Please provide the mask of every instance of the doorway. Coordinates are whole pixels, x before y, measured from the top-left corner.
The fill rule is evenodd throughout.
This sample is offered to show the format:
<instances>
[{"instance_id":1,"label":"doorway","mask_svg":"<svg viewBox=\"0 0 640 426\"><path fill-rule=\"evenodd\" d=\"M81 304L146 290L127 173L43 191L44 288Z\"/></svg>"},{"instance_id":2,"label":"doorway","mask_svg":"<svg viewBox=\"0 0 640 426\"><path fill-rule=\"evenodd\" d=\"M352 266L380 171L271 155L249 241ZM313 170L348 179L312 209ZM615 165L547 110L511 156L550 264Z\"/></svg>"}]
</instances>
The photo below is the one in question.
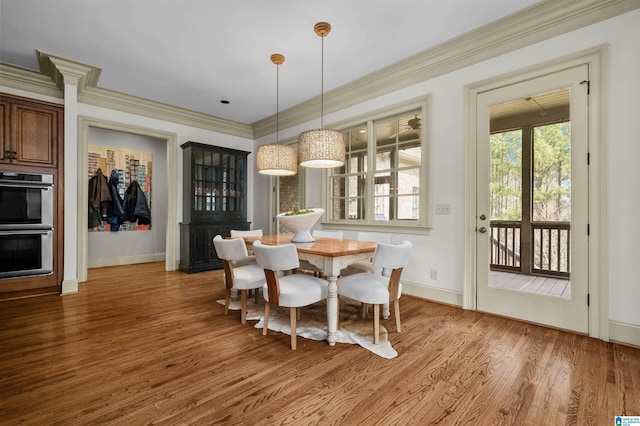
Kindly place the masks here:
<instances>
[{"instance_id":1,"label":"doorway","mask_svg":"<svg viewBox=\"0 0 640 426\"><path fill-rule=\"evenodd\" d=\"M78 116L78 159L87 159L87 152L90 128L98 128L107 130L125 132L157 139L166 143L166 173L168 185L167 190L167 209L165 252L165 269L169 271L178 270L177 251L177 236L178 232L176 208L171 207L177 205L177 175L177 134L116 122L100 119ZM77 181L79 186L77 212L77 226L76 230L77 242L75 253L74 265L77 271L78 282L86 282L88 266L88 222L86 212L86 208L88 201L88 181L86 177L88 173L87 161L79 161L77 167ZM65 258L65 263L70 261Z\"/></svg>"},{"instance_id":2,"label":"doorway","mask_svg":"<svg viewBox=\"0 0 640 426\"><path fill-rule=\"evenodd\" d=\"M603 47L486 81L467 87L465 93L468 110L467 118L465 199L465 275L463 307L587 334L606 340L608 334L607 279L602 272L606 270L609 255L601 239L605 228L601 206L606 196L606 146L604 142L602 107L602 77ZM523 120L526 114L539 117L535 120Z\"/></svg>"},{"instance_id":3,"label":"doorway","mask_svg":"<svg viewBox=\"0 0 640 426\"><path fill-rule=\"evenodd\" d=\"M478 151L476 171L477 193L477 309L488 312L584 333L588 331L588 163L588 65L582 65L482 93L477 98Z\"/></svg>"}]
</instances>

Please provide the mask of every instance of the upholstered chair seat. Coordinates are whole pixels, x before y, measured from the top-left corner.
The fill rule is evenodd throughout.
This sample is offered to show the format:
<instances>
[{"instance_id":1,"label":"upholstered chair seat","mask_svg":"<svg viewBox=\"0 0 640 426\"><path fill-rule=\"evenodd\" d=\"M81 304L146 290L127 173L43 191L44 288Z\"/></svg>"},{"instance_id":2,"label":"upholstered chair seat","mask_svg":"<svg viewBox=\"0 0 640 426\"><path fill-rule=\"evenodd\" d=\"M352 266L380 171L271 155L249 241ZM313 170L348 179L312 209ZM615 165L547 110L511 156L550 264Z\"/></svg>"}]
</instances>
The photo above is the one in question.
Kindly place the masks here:
<instances>
[{"instance_id":1,"label":"upholstered chair seat","mask_svg":"<svg viewBox=\"0 0 640 426\"><path fill-rule=\"evenodd\" d=\"M255 262L255 258L248 255L246 244L242 238L223 239L221 235L216 235L213 240L218 257L222 260L224 270L223 279L225 283L226 290L225 295L225 316L229 311L229 305L231 297L231 291L235 289L241 293L241 323L246 323L247 300L247 291L261 288L265 281L263 269Z\"/></svg>"},{"instance_id":2,"label":"upholstered chair seat","mask_svg":"<svg viewBox=\"0 0 640 426\"><path fill-rule=\"evenodd\" d=\"M326 299L327 293L328 281L320 278L302 274L287 274L282 272L296 270L299 266L299 260L295 244L277 245L271 246L262 244L258 241L254 241L253 248L258 263L264 270L264 275L266 282L263 287L263 294L265 301L265 307L263 331L263 335L268 335L268 321L271 304L289 308L291 332L291 349L295 351L297 338L296 328L297 318L297 308L310 305Z\"/></svg>"},{"instance_id":3,"label":"upholstered chair seat","mask_svg":"<svg viewBox=\"0 0 640 426\"><path fill-rule=\"evenodd\" d=\"M400 280L401 273L408 262L412 248L412 243L406 240L398 245L379 243L376 248L372 262L373 266L381 269L380 274L375 273L363 272L342 277L337 282L339 296L355 300L365 304L370 304L374 306L373 313L374 344L379 344L379 335L380 307L385 304L394 304L396 331L401 333L400 310L399 301L402 291Z\"/></svg>"}]
</instances>

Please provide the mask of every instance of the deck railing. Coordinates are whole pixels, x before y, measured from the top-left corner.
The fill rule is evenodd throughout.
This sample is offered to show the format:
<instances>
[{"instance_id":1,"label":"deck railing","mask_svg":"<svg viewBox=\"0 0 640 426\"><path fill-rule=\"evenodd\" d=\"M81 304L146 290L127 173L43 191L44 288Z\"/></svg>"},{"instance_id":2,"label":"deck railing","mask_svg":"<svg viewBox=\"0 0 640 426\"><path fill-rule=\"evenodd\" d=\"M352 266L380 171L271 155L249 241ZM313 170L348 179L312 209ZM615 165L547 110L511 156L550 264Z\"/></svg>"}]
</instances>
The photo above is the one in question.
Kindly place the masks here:
<instances>
[{"instance_id":1,"label":"deck railing","mask_svg":"<svg viewBox=\"0 0 640 426\"><path fill-rule=\"evenodd\" d=\"M570 222L532 222L533 243L533 273L555 275L565 277L569 277L570 273Z\"/></svg>"},{"instance_id":2,"label":"deck railing","mask_svg":"<svg viewBox=\"0 0 640 426\"><path fill-rule=\"evenodd\" d=\"M521 221L498 221L492 220L490 223L491 253L491 268L509 271L520 271L521 267L520 261L521 243Z\"/></svg>"},{"instance_id":3,"label":"deck railing","mask_svg":"<svg viewBox=\"0 0 640 426\"><path fill-rule=\"evenodd\" d=\"M530 230L523 231L521 221L504 221L492 220L490 224L491 254L491 268L495 270L502 270L535 275L549 275L570 278L570 222L534 222L530 224Z\"/></svg>"}]
</instances>

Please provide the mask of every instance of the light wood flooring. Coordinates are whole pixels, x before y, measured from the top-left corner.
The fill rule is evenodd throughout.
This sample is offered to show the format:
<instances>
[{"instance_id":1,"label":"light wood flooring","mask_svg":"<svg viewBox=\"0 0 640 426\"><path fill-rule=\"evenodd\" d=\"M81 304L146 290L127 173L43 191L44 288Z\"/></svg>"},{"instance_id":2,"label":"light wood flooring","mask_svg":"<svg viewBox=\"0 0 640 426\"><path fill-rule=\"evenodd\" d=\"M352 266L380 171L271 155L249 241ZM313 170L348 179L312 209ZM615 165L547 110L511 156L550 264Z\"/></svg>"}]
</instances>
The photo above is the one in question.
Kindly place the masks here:
<instances>
[{"instance_id":1,"label":"light wood flooring","mask_svg":"<svg viewBox=\"0 0 640 426\"><path fill-rule=\"evenodd\" d=\"M536 276L512 273L501 271L490 271L490 285L493 287L516 290L532 293L544 294L566 298L571 298L571 285L570 280L560 278Z\"/></svg>"},{"instance_id":2,"label":"light wood flooring","mask_svg":"<svg viewBox=\"0 0 640 426\"><path fill-rule=\"evenodd\" d=\"M250 322L240 325L238 312L225 316L217 300L224 296L221 271L188 274L163 271L163 262L89 270L89 282L80 285L80 293L0 302L0 425L267 425L282 424L305 425L610 425L615 415L640 415L640 349L604 342L579 335L403 296L401 302L403 332L396 334L392 319L382 321L399 356L389 361L356 345L340 344L332 346L298 337L298 349L291 352L287 335L272 332L266 337Z\"/></svg>"}]
</instances>

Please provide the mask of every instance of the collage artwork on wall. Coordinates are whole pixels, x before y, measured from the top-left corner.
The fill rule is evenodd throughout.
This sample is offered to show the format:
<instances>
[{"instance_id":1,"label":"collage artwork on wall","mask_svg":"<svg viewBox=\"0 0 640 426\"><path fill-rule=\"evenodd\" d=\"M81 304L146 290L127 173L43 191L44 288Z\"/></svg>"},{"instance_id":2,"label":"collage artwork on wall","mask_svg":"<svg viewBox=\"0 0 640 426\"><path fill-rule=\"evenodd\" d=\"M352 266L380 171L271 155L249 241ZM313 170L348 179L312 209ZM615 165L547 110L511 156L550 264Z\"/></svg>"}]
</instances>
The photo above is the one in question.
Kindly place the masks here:
<instances>
[{"instance_id":1,"label":"collage artwork on wall","mask_svg":"<svg viewBox=\"0 0 640 426\"><path fill-rule=\"evenodd\" d=\"M88 171L89 185L88 198L89 204L88 208L89 222L88 227L90 231L118 231L151 230L151 198L153 153L123 148L118 148L94 145L88 144Z\"/></svg>"}]
</instances>

